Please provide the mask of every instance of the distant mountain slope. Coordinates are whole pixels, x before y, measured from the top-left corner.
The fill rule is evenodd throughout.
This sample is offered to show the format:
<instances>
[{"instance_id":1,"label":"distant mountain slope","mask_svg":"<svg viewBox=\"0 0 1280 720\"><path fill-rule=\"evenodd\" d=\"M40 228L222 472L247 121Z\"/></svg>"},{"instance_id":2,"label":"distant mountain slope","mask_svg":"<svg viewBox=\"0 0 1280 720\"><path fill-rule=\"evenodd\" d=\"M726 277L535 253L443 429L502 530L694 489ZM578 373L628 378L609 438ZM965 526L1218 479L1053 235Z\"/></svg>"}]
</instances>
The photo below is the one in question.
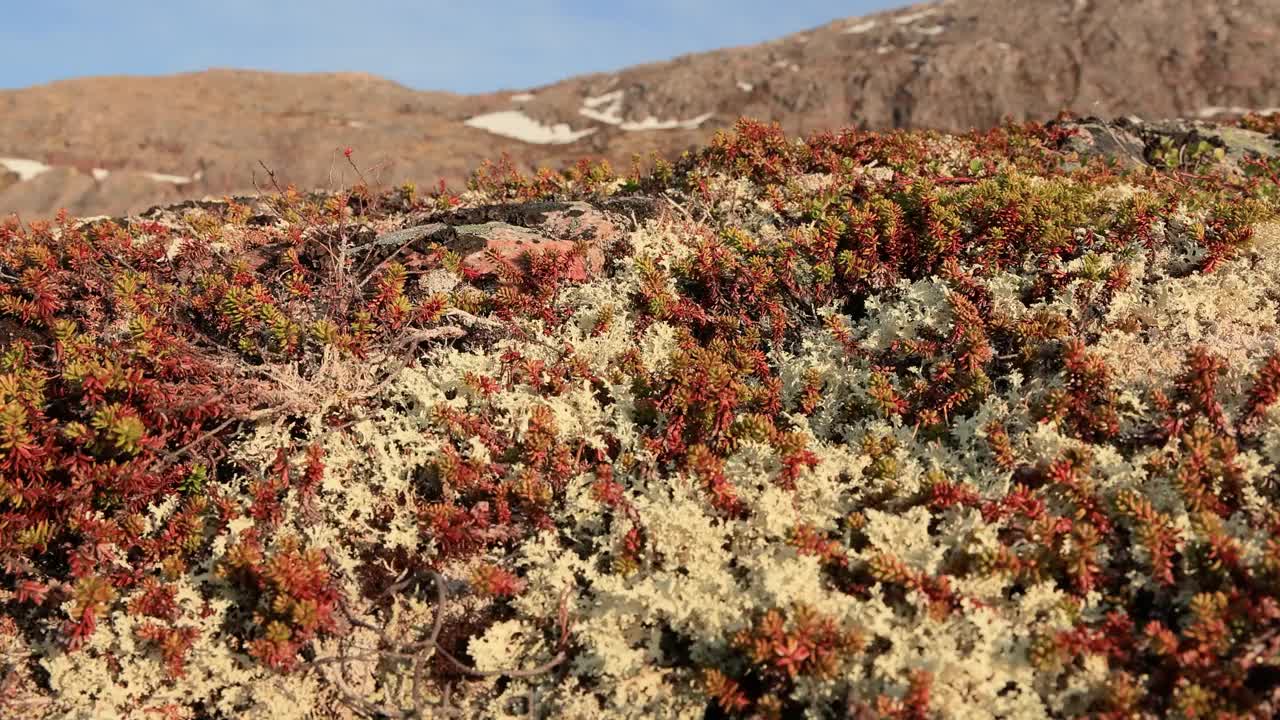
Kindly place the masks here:
<instances>
[{"instance_id":1,"label":"distant mountain slope","mask_svg":"<svg viewBox=\"0 0 1280 720\"><path fill-rule=\"evenodd\" d=\"M1005 116L1045 120L1061 109L1102 116L1215 117L1280 106L1280 4L1271 0L944 0L843 20L762 44L694 54L614 72L583 75L524 92L471 95L418 91L362 73L292 74L221 70L164 77L84 78L0 93L0 212L43 217L66 205L74 214L122 213L177 199L253 190L254 178L266 182L259 160L302 188L350 185L353 173L335 149L351 145L362 168L377 164L388 184L410 179L425 187L443 178L456 188L481 161L506 152L524 169L561 166L584 155L607 158L618 170L629 167L632 154L653 149L671 155L707 139L742 115L777 121L791 135L854 124L869 128L924 127L953 131L995 125ZM31 161L58 169L58 174L31 173Z\"/></svg>"}]
</instances>

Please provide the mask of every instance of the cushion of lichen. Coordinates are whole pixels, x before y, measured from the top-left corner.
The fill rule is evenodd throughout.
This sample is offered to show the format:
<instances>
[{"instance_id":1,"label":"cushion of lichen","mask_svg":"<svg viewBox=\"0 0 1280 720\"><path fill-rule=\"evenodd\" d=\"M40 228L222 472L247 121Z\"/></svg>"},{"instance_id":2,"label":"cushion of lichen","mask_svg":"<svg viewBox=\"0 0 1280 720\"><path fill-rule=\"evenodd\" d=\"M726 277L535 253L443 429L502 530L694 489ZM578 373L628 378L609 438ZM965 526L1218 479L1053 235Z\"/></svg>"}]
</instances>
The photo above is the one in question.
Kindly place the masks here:
<instances>
[{"instance_id":1,"label":"cushion of lichen","mask_svg":"<svg viewBox=\"0 0 1280 720\"><path fill-rule=\"evenodd\" d=\"M988 604L941 621L905 616L876 593L866 602L829 588L814 557L800 555L785 539L800 522L825 530L859 506L860 495L883 492L914 493L931 467L991 484L972 455L914 441L910 430L877 423L837 428L822 413L792 418L810 433L821 463L788 493L770 482L780 470L776 453L762 443L747 443L728 458L727 471L755 512L748 521L724 521L690 479L674 472L652 481L631 477L627 493L663 562L624 576L603 572L588 556L615 543L590 492L591 476L573 478L554 530L523 543L513 558L529 585L513 604L518 617L495 624L468 646L481 670L536 664L549 656L548 645L531 623L554 612L562 591L573 586L576 653L569 674L590 683L591 693L574 692L575 682L548 691L544 698L555 716L700 717L705 697L686 670L666 669L659 636L670 631L691 641L690 656L712 662L724 654L723 640L758 609L803 601L893 643L891 649L836 681L803 687L804 696L833 698L851 687L868 693L903 690L908 669L924 666L935 673L934 698L953 717L1035 717L1078 710L1091 682L1103 680L1105 666L1075 676L1065 687L1033 670L1024 657L1032 631L1069 627L1073 614L1091 612L1091 604L1069 614L1052 582L1029 588L1014 603L1006 600L1007 584L994 578L959 583L957 589ZM433 547L414 532L410 478L440 447L425 410L440 401L465 410L477 400L461 379L466 372L494 374L508 344L534 356L547 356L545 346L505 340L483 354L438 348L421 369L407 368L382 392L383 408L344 433L326 436L327 473L320 494L324 522L303 522L292 503L286 523L352 572L358 551L372 543L430 554ZM1273 224L1259 229L1256 254L1240 258L1210 277L1164 278L1157 260L1156 281L1124 293L1112 306L1113 314L1138 310L1159 329L1140 339L1112 330L1099 343L1132 393L1179 370L1183 345L1207 338L1232 359L1236 376L1249 372L1248 360L1275 348L1274 328L1280 254L1266 251L1280 236ZM159 662L133 648L128 615L120 611L101 623L89 646L131 658L128 687L113 682L92 654L52 654L44 662L60 706L77 717L106 717L137 701L216 697L218 709L301 719L320 695L316 680L278 676L243 665L214 636L229 602L216 600L216 581L207 575L186 582L178 599L187 606L209 598L215 614L203 623L188 677L178 687L164 684ZM620 308L636 284L635 260L679 256L678 232L654 221L631 236L635 257L625 259L617 276L567 291L563 301L578 308L561 339L573 342L596 369L605 369L630 345L629 315L621 315L609 333L592 339L582 333L606 302ZM868 548L850 558L889 548L913 568L935 573L948 547L995 547L999 523L984 523L976 509L949 517L931 531L929 510L917 506L904 515L867 511ZM563 434L602 441L606 434L634 443L631 390L625 384L609 387L613 402L604 408L585 387L550 401L520 386L495 397L493 421L518 433L533 406L549 402ZM913 334L915 326L948 327L945 284L927 280L906 285L891 301L873 302L859 331L868 347ZM1012 435L1047 454L1071 441L1027 419L1025 397L1039 378L985 401L977 415L957 428L961 447L972 446L984 418L1000 417ZM814 330L796 353L775 358L790 388L800 368L820 367L831 374L833 388L859 385L860 369L844 366L832 338ZM852 439L886 432L897 439L901 464L893 488L839 483L841 472L856 477L867 464ZM264 462L288 431L266 425L238 444L239 458ZM672 335L657 324L638 338L646 367L660 366L672 349ZM471 689L467 705L492 707L519 695L523 683L512 683L502 692L491 682ZM347 684L367 689L368 701L405 701L404 689L349 676ZM1111 483L1152 492L1126 462L1109 467ZM390 507L390 529L377 536L357 518ZM413 615L424 626L432 611L422 607L399 620L409 632ZM231 539L217 538L211 565ZM835 389L825 409L838 405L843 392ZM404 506L392 501L401 492L410 499ZM465 599L451 613L468 612Z\"/></svg>"},{"instance_id":2,"label":"cushion of lichen","mask_svg":"<svg viewBox=\"0 0 1280 720\"><path fill-rule=\"evenodd\" d=\"M810 414L786 415L818 460L786 490L777 482L783 467L779 452L767 443L744 439L725 459L725 474L751 512L745 520L725 517L696 478L656 461L637 422L636 391L630 382L608 382L606 402L585 382L554 398L521 383L485 399L464 380L467 373L500 377L508 349L551 362L565 342L601 377L611 377L623 354L635 347L646 371L668 368L679 343L676 327L657 321L639 331L632 299L641 287L641 264L652 263L676 294L675 265L693 255L692 238L710 232L670 212L632 231L615 275L562 290L557 302L574 310L571 321L550 334L539 322L520 321L538 342L503 339L480 351L435 344L418 366L405 368L379 390L363 418L344 433L325 432L322 418L336 391L320 378L307 433L325 449L325 475L311 515L291 489L282 527L327 552L359 617L396 637L420 639L439 611L452 621L485 613L496 601L459 591L440 609L428 593L402 598L389 618L361 600L355 576L362 553L400 549L430 558L440 549L414 522L425 503L412 479L435 461L446 440L430 413L437 404L483 413L499 433L523 438L535 407L550 409L559 436L602 448L614 439L631 461L615 470L649 553L625 573L609 564L627 529L592 493L594 473L569 478L552 524L508 550L446 563L443 575L462 578L486 558L517 571L526 586L506 605L505 614L470 640L466 648L480 671L534 667L556 652L546 621L567 601L574 653L555 679L471 679L451 697L464 714L478 716L515 706L535 686L547 717L703 718L708 700L697 669L739 662L726 641L763 611L803 603L879 642L876 651L830 679L799 679L792 695L814 718L846 696L904 695L912 670L932 673L931 703L953 718L1070 716L1084 712L1110 678L1105 659L1091 654L1077 668L1037 669L1028 658L1033 639L1103 615L1112 605L1096 591L1075 602L1051 580L1015 589L1011 576L986 572L953 578L952 590L965 598L962 611L939 618L921 612L928 600L912 592L896 598L878 581L862 598L834 587L816 556L801 553L789 539L802 525L825 537L858 513L866 542L840 546L853 565L887 552L915 571L938 575L957 548L974 555L997 551L1005 524L972 508L938 512L918 503L903 512L881 511L922 495L939 474L971 485L986 499L1012 490L1010 474L992 466L986 444L988 422L998 419L1022 457L1034 461L1087 445L1033 416L1032 399L1061 384L1057 377L1010 374L967 416L953 419L945 444L879 418L851 419L845 407L866 404L869 367L848 353L818 319L835 318L852 328L858 348L874 352L928 329L945 333L954 327L948 282L936 276L901 282L867 298L866 316L854 321L835 302L818 308L796 343L770 351L790 407L810 369L824 377L822 403ZM1280 223L1258 225L1251 246L1209 275L1181 273L1197 257L1185 237L1191 217L1169 217L1154 255L1102 253L1088 260L1101 269L1128 262L1134 282L1111 301L1093 346L1112 370L1124 430L1151 414L1143 398L1181 373L1189 344L1206 342L1227 361L1220 397L1229 415L1240 410L1247 382L1263 359L1277 349ZM248 521L237 521L212 542L212 554L182 583L178 601L191 611L208 602L186 680L166 684L160 660L131 641L134 620L121 610L103 619L82 654L42 648L57 713L74 718L121 716L166 704L199 702L227 716L305 718L337 713L334 674L365 701L403 707L411 702L407 671L366 661L294 675L273 674L232 651L219 638L222 625L246 622L233 614L227 586L211 572ZM1131 488L1181 528L1191 526L1191 512L1166 480L1150 479L1137 457L1095 444L1096 490L1109 496ZM982 279L997 308L1015 321L1047 308L1079 321L1081 308L1070 300L1025 304L1020 295L1030 274L1007 269ZM1243 451L1246 504L1263 504L1275 494L1263 485L1280 459L1280 416L1273 410L1262 423L1263 451ZM715 177L712 185L767 242L779 239L778 215L750 183ZM283 423L264 423L237 438L232 457L250 466L267 464L294 431ZM893 439L894 473L873 472L863 441ZM1253 559L1266 539L1243 521L1225 525ZM219 480L218 490L249 505L247 479ZM346 368L347 393L373 388L372 374ZM610 329L593 337L589 331L605 307L616 313ZM463 457L492 460L482 442L472 441ZM110 650L124 667L109 674L98 654ZM951 146L935 143L941 162L964 160ZM338 641L316 642L315 657L332 656ZM1107 192L1118 203L1138 191L1120 186ZM809 175L798 184L819 189L826 178ZM373 634L355 629L350 638L369 646ZM154 510L153 527L174 506Z\"/></svg>"},{"instance_id":3,"label":"cushion of lichen","mask_svg":"<svg viewBox=\"0 0 1280 720\"><path fill-rule=\"evenodd\" d=\"M1254 372L1257 361L1277 349L1280 317L1280 227L1275 222L1256 225L1252 246L1221 271L1207 275L1195 274L1180 278L1168 276L1167 262L1181 260L1164 251L1151 267L1140 257L1130 261L1133 277L1150 277L1149 281L1134 284L1112 300L1106 319L1111 320L1133 317L1143 325L1140 333L1111 329L1093 346L1105 356L1120 382L1132 388L1166 385L1182 368L1185 348L1197 343L1205 343L1225 359L1230 377L1237 380ZM1104 263L1114 261L1104 255Z\"/></svg>"}]
</instances>

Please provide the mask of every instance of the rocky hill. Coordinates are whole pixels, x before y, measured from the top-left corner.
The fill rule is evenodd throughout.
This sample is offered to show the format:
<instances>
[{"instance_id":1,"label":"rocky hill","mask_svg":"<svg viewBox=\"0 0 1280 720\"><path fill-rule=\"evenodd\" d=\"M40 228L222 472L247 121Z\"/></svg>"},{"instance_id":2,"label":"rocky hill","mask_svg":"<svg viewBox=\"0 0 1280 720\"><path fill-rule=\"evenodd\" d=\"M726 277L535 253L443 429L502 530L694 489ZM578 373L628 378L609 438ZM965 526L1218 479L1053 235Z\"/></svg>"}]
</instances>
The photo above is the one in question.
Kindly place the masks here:
<instances>
[{"instance_id":1,"label":"rocky hill","mask_svg":"<svg viewBox=\"0 0 1280 720\"><path fill-rule=\"evenodd\" d=\"M338 149L352 146L358 166L390 185L410 179L425 187L442 179L459 188L479 162L507 152L518 169L559 168L583 156L608 159L619 172L629 168L634 154L654 150L669 157L706 141L741 115L777 122L793 136L847 125L869 129L926 128L954 131L995 125L1004 117L1047 120L1064 108L1086 115L1217 118L1280 106L1280 81L1271 69L1280 64L1280 2L1252 0L1207 3L1190 0L943 0L861 17L841 19L763 44L694 54L614 72L577 76L543 87L473 95L418 91L365 73L291 74L220 70L164 77L84 78L0 93L0 211L47 217L63 206L76 214L122 213L185 198L250 192L268 180L260 162L274 170L280 183L336 189L355 180Z\"/></svg>"}]
</instances>

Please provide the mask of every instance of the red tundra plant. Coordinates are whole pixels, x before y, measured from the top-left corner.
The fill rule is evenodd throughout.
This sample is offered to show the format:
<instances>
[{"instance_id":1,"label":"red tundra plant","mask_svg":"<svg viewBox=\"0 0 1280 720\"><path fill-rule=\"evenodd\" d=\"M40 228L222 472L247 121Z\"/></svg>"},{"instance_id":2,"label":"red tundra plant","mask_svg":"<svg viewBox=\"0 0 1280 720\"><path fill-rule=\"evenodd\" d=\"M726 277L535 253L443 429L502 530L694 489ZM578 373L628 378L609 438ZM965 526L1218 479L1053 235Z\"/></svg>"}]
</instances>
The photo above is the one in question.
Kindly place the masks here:
<instances>
[{"instance_id":1,"label":"red tundra plant","mask_svg":"<svg viewBox=\"0 0 1280 720\"><path fill-rule=\"evenodd\" d=\"M218 572L235 583L253 598L255 630L249 640L249 653L270 667L285 670L297 667L299 650L311 639L333 632L336 627L334 611L340 599L339 591L323 553L314 549L303 550L298 540L291 536L284 536L270 555L262 547L255 531L250 529L228 549L226 559L219 565Z\"/></svg>"}]
</instances>

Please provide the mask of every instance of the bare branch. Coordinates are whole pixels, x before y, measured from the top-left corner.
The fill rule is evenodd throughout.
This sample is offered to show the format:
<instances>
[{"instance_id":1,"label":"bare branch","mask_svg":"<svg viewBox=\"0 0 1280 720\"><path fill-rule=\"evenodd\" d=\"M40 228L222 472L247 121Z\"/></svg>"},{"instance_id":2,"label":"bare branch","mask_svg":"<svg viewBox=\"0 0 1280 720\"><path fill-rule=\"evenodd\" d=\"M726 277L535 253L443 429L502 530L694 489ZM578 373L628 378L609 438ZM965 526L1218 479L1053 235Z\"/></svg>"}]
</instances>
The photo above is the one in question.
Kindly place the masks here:
<instances>
[{"instance_id":1,"label":"bare branch","mask_svg":"<svg viewBox=\"0 0 1280 720\"><path fill-rule=\"evenodd\" d=\"M425 573L430 576L436 587L436 606L431 630L426 640L409 643L400 643L390 638L385 630L353 616L345 599L337 606L352 626L367 629L377 634L380 647L376 649L361 649L362 654L353 656L340 647L338 656L317 659L309 664L308 668L334 664L340 665L344 675L350 674L350 663L355 661L392 660L411 662L411 689L413 709L406 710L368 702L351 688L340 675L334 678L343 702L360 712L370 715L381 715L393 718L424 718L429 709L433 712L457 713L458 709L449 704L450 692L446 687L443 704L428 704L423 695L425 661L437 653L463 674L479 678L505 677L514 678L529 678L547 674L564 662L569 657L563 647L549 660L533 668L483 671L466 664L439 645L439 638L443 628L444 606L448 599L444 576L433 570ZM405 571L399 580L375 596L374 602L419 581L424 573L409 574ZM565 613L561 612L561 624L565 623ZM562 645L565 633L562 628Z\"/></svg>"}]
</instances>

